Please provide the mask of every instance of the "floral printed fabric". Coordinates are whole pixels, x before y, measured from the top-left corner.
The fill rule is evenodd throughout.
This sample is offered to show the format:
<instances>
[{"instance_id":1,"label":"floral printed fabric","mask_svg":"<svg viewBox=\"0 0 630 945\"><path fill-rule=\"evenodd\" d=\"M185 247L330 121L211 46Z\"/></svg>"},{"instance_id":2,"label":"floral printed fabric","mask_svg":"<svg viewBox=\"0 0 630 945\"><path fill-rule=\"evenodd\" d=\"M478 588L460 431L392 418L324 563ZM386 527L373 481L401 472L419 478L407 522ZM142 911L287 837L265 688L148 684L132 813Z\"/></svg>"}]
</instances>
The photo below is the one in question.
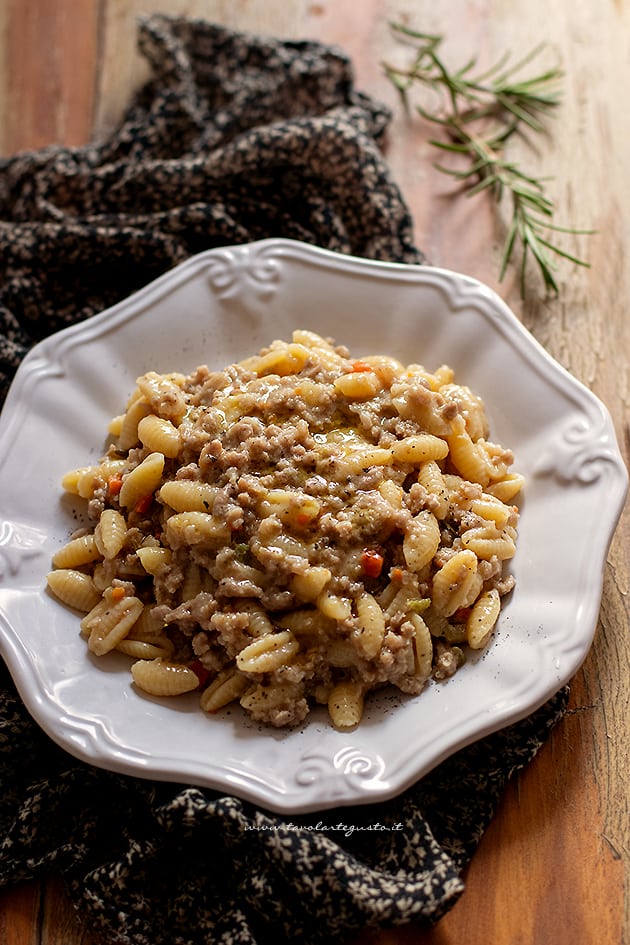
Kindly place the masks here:
<instances>
[{"instance_id":1,"label":"floral printed fabric","mask_svg":"<svg viewBox=\"0 0 630 945\"><path fill-rule=\"evenodd\" d=\"M413 243L409 213L378 147L389 119L386 109L354 89L350 64L339 51L311 42L284 42L239 34L203 22L152 16L140 22L140 46L152 68L152 77L134 100L119 128L103 142L77 149L53 148L0 161L0 397L4 395L23 356L37 340L112 304L198 250L270 236L286 236L366 257L417 263L424 259ZM398 798L382 804L283 818L231 797L196 787L139 780L90 767L64 753L32 722L4 669L0 673L0 884L10 884L50 869L61 872L86 923L109 942L161 945L348 941L358 929L415 922L435 923L464 890L461 874L491 816L508 778L532 758L566 707L564 690L531 717L459 752Z\"/></svg>"}]
</instances>

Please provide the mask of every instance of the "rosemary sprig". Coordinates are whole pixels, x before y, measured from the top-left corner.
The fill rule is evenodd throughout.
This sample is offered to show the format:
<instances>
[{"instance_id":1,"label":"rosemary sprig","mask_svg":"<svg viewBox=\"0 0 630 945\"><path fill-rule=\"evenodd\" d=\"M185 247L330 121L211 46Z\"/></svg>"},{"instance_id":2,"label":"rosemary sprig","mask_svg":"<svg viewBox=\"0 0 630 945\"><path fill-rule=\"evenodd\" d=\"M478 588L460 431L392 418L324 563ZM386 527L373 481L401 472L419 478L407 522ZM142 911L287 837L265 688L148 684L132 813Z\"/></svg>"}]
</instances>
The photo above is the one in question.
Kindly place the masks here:
<instances>
[{"instance_id":1,"label":"rosemary sprig","mask_svg":"<svg viewBox=\"0 0 630 945\"><path fill-rule=\"evenodd\" d=\"M586 267L587 262L564 250L553 241L551 233L584 234L592 231L558 226L553 223L554 204L545 192L543 179L527 174L505 157L506 144L515 135L526 136L527 132L544 133L545 121L560 104L560 82L564 74L559 68L552 68L527 78L519 77L523 69L542 51L539 46L511 66L506 56L484 72L475 75L476 59L471 59L456 71L448 70L439 53L443 37L417 32L401 24L392 23L390 28L400 39L413 45L416 54L407 69L384 64L385 73L398 90L406 110L411 112L410 89L419 82L438 94L439 107L435 111L415 103L415 110L426 121L439 127L445 136L430 142L435 147L456 156L461 167L448 167L438 163L438 169L460 181L470 196L488 189L499 206L507 194L511 204L511 215L501 257L500 281L504 276L519 244L521 251L520 280L522 297L525 293L527 263L531 257L537 265L547 292L557 296L559 290L554 274L557 256Z\"/></svg>"}]
</instances>

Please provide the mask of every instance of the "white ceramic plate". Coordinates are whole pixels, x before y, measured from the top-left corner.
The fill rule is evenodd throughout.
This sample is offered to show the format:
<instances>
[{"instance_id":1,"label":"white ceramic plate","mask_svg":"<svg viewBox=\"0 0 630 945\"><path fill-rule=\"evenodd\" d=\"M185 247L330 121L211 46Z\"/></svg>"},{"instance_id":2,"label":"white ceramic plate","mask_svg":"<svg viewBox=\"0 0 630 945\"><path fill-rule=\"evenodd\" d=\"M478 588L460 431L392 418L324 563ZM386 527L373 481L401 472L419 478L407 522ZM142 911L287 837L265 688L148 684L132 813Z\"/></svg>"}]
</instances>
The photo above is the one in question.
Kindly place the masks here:
<instances>
[{"instance_id":1,"label":"white ceramic plate","mask_svg":"<svg viewBox=\"0 0 630 945\"><path fill-rule=\"evenodd\" d=\"M546 354L496 295L473 279L442 270L366 261L283 240L268 241L209 251L186 262L122 303L37 345L22 363L0 418L0 646L26 706L43 729L65 749L87 762L128 774L204 785L241 796L281 813L302 812L388 798L398 793L455 750L532 712L572 677L588 651L597 622L606 552L625 498L628 478L605 407ZM78 619L44 590L52 555L76 526L77 509L59 487L62 473L100 458L110 417L120 412L137 376L147 370L187 372L204 362L219 369L296 327L315 330L349 346L356 355L386 352L433 369L445 362L486 401L494 439L514 449L517 468L528 478L513 569L518 586L503 610L494 640L482 657L468 662L448 683L433 683L416 699L385 692L370 702L363 723L351 734L335 732L316 711L298 731L282 732L260 728L235 709L210 719L199 710L196 695L169 702L143 697L133 689L126 657L93 660L78 633Z\"/></svg>"}]
</instances>

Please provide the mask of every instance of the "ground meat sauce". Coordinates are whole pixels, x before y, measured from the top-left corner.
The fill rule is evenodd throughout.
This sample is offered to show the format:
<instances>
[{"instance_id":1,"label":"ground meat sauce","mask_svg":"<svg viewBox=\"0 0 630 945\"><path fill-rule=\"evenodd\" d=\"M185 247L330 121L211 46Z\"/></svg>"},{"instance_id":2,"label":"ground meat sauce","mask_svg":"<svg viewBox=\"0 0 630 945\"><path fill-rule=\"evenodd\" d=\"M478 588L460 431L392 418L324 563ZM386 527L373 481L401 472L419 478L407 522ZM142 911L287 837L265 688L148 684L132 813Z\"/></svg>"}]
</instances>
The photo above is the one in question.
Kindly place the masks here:
<instances>
[{"instance_id":1,"label":"ground meat sauce","mask_svg":"<svg viewBox=\"0 0 630 945\"><path fill-rule=\"evenodd\" d=\"M201 689L201 707L210 714L237 700L255 721L291 727L303 721L313 704L327 704L333 724L343 729L359 722L366 693L386 685L416 696L430 680L450 678L465 659L466 649L485 647L496 623L502 598L514 584L503 563L514 554L518 513L513 501L523 484L509 451L491 442L483 403L444 366L433 373L379 354L356 360L347 350L308 331L296 331L290 342L275 342L255 356L217 372L201 366L189 376L144 374L123 415L112 422L113 442L100 464L68 473L63 486L87 499L92 528L78 534L55 557L49 586L65 602L89 580L82 629L91 651L101 656L115 648L137 658L131 668L136 685L159 696Z\"/></svg>"}]
</instances>

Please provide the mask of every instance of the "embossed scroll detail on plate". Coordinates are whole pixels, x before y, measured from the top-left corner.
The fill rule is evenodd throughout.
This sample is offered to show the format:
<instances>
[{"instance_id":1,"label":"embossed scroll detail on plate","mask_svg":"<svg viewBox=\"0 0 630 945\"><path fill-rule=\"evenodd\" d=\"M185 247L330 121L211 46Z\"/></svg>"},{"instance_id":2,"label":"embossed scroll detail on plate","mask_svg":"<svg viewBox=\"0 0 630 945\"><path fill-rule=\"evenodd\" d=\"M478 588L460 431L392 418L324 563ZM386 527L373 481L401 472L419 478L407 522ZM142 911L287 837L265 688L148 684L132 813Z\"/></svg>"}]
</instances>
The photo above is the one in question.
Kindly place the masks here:
<instances>
[{"instance_id":1,"label":"embossed scroll detail on plate","mask_svg":"<svg viewBox=\"0 0 630 945\"><path fill-rule=\"evenodd\" d=\"M19 525L0 519L0 581L9 576L16 576L19 572L24 561L42 553L42 547L45 541L45 536L37 530L25 525Z\"/></svg>"},{"instance_id":2,"label":"embossed scroll detail on plate","mask_svg":"<svg viewBox=\"0 0 630 945\"><path fill-rule=\"evenodd\" d=\"M383 777L386 767L383 758L379 755L347 744L332 755L324 751L311 751L304 755L295 772L295 783L302 788L317 786L318 791L323 791L330 798L354 797L358 790L362 793L374 789L381 790L386 787Z\"/></svg>"},{"instance_id":3,"label":"embossed scroll detail on plate","mask_svg":"<svg viewBox=\"0 0 630 945\"><path fill-rule=\"evenodd\" d=\"M267 303L272 299L279 286L281 273L281 262L274 254L273 247L243 245L245 246L216 251L208 261L207 272L208 280L217 297L224 301L240 303L246 308L251 307L252 302Z\"/></svg>"},{"instance_id":4,"label":"embossed scroll detail on plate","mask_svg":"<svg viewBox=\"0 0 630 945\"><path fill-rule=\"evenodd\" d=\"M54 741L81 759L127 775L198 784L233 793L282 813L300 813L392 798L464 744L528 715L574 675L591 643L600 599L604 558L626 496L627 476L605 408L542 350L497 296L468 277L442 270L359 259L280 239L210 250L192 258L121 303L36 345L21 365L0 417L0 648L29 711ZM69 524L59 505L61 478L72 465L79 466L99 448L100 434L132 378L157 365L176 371L206 351L216 367L252 353L255 347L305 327L340 339L356 339L366 353L389 352L393 343L404 358L460 364L468 383L497 408L497 433L539 482L527 493L518 553L518 583L492 652L474 666L471 662L445 687L431 686L417 698L400 698L394 712L379 702L364 725L351 735L314 724L280 737L242 724L237 712L209 721L193 697L177 709L157 698L139 700L131 689L124 656L96 679L74 614L63 609L45 591L47 571ZM572 526L549 527L550 499L559 523L599 522L585 554ZM541 619L553 596L553 619Z\"/></svg>"},{"instance_id":5,"label":"embossed scroll detail on plate","mask_svg":"<svg viewBox=\"0 0 630 945\"><path fill-rule=\"evenodd\" d=\"M590 412L575 417L548 448L540 456L534 468L535 475L552 475L562 482L574 481L586 485L593 484L607 474L615 474L618 470L619 458L616 444L612 442L606 417L600 413L595 416Z\"/></svg>"}]
</instances>

